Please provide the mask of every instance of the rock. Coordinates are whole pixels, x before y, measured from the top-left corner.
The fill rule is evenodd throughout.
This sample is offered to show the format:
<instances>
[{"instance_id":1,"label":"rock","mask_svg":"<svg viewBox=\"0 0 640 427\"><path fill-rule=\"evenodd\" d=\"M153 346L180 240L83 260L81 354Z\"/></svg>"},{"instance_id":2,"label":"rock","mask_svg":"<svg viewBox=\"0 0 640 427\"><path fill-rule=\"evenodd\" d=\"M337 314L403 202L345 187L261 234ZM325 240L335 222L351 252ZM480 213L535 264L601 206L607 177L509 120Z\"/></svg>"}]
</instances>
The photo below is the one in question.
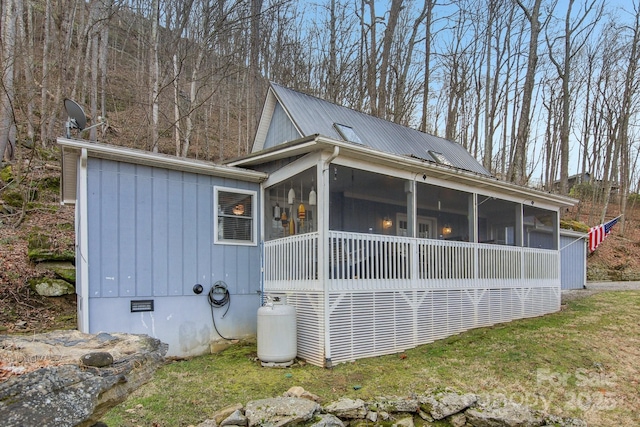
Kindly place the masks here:
<instances>
[{"instance_id":1,"label":"rock","mask_svg":"<svg viewBox=\"0 0 640 427\"><path fill-rule=\"evenodd\" d=\"M33 279L29 280L29 286L41 296L52 297L75 294L75 287L67 281L61 279L42 278L38 279Z\"/></svg>"},{"instance_id":2,"label":"rock","mask_svg":"<svg viewBox=\"0 0 640 427\"><path fill-rule=\"evenodd\" d=\"M245 408L245 415L248 419L248 423L249 427L257 426L280 427L292 424L299 424L309 420L314 416L315 412L320 410L320 405L307 399L278 397L278 398L265 399L248 402Z\"/></svg>"},{"instance_id":3,"label":"rock","mask_svg":"<svg viewBox=\"0 0 640 427\"><path fill-rule=\"evenodd\" d=\"M197 427L218 427L215 421L210 419L208 420L206 420L198 425Z\"/></svg>"},{"instance_id":4,"label":"rock","mask_svg":"<svg viewBox=\"0 0 640 427\"><path fill-rule=\"evenodd\" d=\"M452 415L448 418L448 420L452 427L464 427L466 424L467 420L465 415L461 413L456 414Z\"/></svg>"},{"instance_id":5,"label":"rock","mask_svg":"<svg viewBox=\"0 0 640 427\"><path fill-rule=\"evenodd\" d=\"M394 422L393 426L402 427L414 427L414 422L413 417L406 417L399 420L395 423Z\"/></svg>"},{"instance_id":6,"label":"rock","mask_svg":"<svg viewBox=\"0 0 640 427\"><path fill-rule=\"evenodd\" d=\"M235 410L230 416L225 419L220 423L220 427L227 426L247 426L248 421L244 414L239 410Z\"/></svg>"},{"instance_id":7,"label":"rock","mask_svg":"<svg viewBox=\"0 0 640 427\"><path fill-rule=\"evenodd\" d=\"M323 414L318 417L320 419L309 427L345 427L345 425L339 418L332 414Z\"/></svg>"},{"instance_id":8,"label":"rock","mask_svg":"<svg viewBox=\"0 0 640 427\"><path fill-rule=\"evenodd\" d=\"M424 420L431 423L435 421L428 413L421 409L418 411L418 415Z\"/></svg>"},{"instance_id":9,"label":"rock","mask_svg":"<svg viewBox=\"0 0 640 427\"><path fill-rule=\"evenodd\" d=\"M367 409L364 402L360 399L353 400L346 398L342 398L335 402L331 403L324 408L325 412L331 413L341 418L352 419L364 419L367 413Z\"/></svg>"},{"instance_id":10,"label":"rock","mask_svg":"<svg viewBox=\"0 0 640 427\"><path fill-rule=\"evenodd\" d=\"M544 421L546 426L561 427L587 427L587 423L583 420L574 418L563 418L558 416L552 415L548 415Z\"/></svg>"},{"instance_id":11,"label":"rock","mask_svg":"<svg viewBox=\"0 0 640 427\"><path fill-rule=\"evenodd\" d=\"M320 402L320 397L314 394L307 391L302 387L298 386L293 386L282 395L285 397L293 397L307 399L316 402Z\"/></svg>"},{"instance_id":12,"label":"rock","mask_svg":"<svg viewBox=\"0 0 640 427\"><path fill-rule=\"evenodd\" d=\"M378 413L373 411L368 411L366 417L366 419L374 423L376 423L376 422L378 418Z\"/></svg>"},{"instance_id":13,"label":"rock","mask_svg":"<svg viewBox=\"0 0 640 427\"><path fill-rule=\"evenodd\" d=\"M524 406L500 397L494 398L487 396L477 400L476 406L467 410L465 414L469 423L477 427L535 427L542 426L544 422L543 418L539 412Z\"/></svg>"},{"instance_id":14,"label":"rock","mask_svg":"<svg viewBox=\"0 0 640 427\"><path fill-rule=\"evenodd\" d=\"M70 283L74 285L76 284L76 269L74 268L52 268L51 270L54 272L57 277Z\"/></svg>"},{"instance_id":15,"label":"rock","mask_svg":"<svg viewBox=\"0 0 640 427\"><path fill-rule=\"evenodd\" d=\"M471 406L477 401L477 396L473 394L467 394L461 395L454 392L442 392L431 395L423 396L419 400L422 405L421 409L430 414L433 419L440 420L462 411Z\"/></svg>"},{"instance_id":16,"label":"rock","mask_svg":"<svg viewBox=\"0 0 640 427\"><path fill-rule=\"evenodd\" d=\"M299 398L305 391L303 387L297 386L293 386L282 395L285 397L294 397Z\"/></svg>"},{"instance_id":17,"label":"rock","mask_svg":"<svg viewBox=\"0 0 640 427\"><path fill-rule=\"evenodd\" d=\"M377 399L376 406L381 410L389 412L400 412L417 413L420 408L420 403L417 398L406 397L406 398L393 396L395 397L381 397Z\"/></svg>"},{"instance_id":18,"label":"rock","mask_svg":"<svg viewBox=\"0 0 640 427\"><path fill-rule=\"evenodd\" d=\"M214 414L212 418L214 422L218 425L225 419L227 418L233 413L239 410L243 410L243 405L239 403L238 404L232 405L222 409Z\"/></svg>"},{"instance_id":19,"label":"rock","mask_svg":"<svg viewBox=\"0 0 640 427\"><path fill-rule=\"evenodd\" d=\"M80 363L85 366L97 367L99 368L108 366L112 364L114 360L111 354L107 352L93 352L83 355L80 360Z\"/></svg>"},{"instance_id":20,"label":"rock","mask_svg":"<svg viewBox=\"0 0 640 427\"><path fill-rule=\"evenodd\" d=\"M379 411L378 414L378 418L383 420L384 421L388 421L390 418L390 414L384 411Z\"/></svg>"},{"instance_id":21,"label":"rock","mask_svg":"<svg viewBox=\"0 0 640 427\"><path fill-rule=\"evenodd\" d=\"M0 336L0 360L11 360L13 365L26 367L29 372L30 361L48 362L48 366L17 376L13 376L0 384L0 418L4 427L54 425L58 427L75 426L87 427L95 424L108 410L124 401L130 393L149 380L155 371L164 361L167 345L145 335L111 334L116 340L109 343L108 348L93 335L83 334L78 331L59 331L43 334L25 336ZM78 360L89 351L108 349L115 362L107 368L84 367L78 366Z\"/></svg>"}]
</instances>

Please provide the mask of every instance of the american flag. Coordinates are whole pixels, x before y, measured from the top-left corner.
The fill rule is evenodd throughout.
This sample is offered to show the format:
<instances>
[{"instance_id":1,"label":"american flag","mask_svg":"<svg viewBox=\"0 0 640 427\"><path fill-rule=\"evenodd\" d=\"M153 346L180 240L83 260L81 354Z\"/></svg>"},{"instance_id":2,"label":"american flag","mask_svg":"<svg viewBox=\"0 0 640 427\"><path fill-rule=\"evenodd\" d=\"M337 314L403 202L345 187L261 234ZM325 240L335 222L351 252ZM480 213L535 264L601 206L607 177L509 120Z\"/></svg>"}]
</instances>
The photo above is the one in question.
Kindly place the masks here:
<instances>
[{"instance_id":1,"label":"american flag","mask_svg":"<svg viewBox=\"0 0 640 427\"><path fill-rule=\"evenodd\" d=\"M590 228L589 233L589 251L593 253L597 247L605 238L610 232L612 227L618 222L621 217L620 215L612 220L600 225L596 226Z\"/></svg>"}]
</instances>

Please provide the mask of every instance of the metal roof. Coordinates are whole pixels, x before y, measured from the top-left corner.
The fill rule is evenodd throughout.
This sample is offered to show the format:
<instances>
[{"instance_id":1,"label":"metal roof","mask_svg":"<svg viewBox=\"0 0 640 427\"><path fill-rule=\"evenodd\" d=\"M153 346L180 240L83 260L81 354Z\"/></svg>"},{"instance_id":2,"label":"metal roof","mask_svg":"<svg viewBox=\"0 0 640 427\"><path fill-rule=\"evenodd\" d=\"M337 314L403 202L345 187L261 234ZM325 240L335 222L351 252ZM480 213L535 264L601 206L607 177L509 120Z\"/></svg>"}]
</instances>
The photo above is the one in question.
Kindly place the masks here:
<instances>
[{"instance_id":1,"label":"metal roof","mask_svg":"<svg viewBox=\"0 0 640 427\"><path fill-rule=\"evenodd\" d=\"M437 163L443 163L440 153L453 167L488 176L492 176L471 154L458 143L428 134L345 107L271 83L271 90L303 137L317 134L337 140L348 140L344 136L356 134L357 138L352 137L350 142L363 145L383 152L417 158ZM348 126L347 133L338 130Z\"/></svg>"}]
</instances>

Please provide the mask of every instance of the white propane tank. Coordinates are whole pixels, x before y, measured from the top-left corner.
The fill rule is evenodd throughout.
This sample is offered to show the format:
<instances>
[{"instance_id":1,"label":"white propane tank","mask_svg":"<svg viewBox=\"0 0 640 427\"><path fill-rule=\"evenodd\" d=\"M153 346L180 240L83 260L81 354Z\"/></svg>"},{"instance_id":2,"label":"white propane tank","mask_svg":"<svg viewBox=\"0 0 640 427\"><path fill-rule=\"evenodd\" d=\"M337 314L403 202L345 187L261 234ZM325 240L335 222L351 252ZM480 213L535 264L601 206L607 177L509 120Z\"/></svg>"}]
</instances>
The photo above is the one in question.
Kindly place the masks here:
<instances>
[{"instance_id":1,"label":"white propane tank","mask_svg":"<svg viewBox=\"0 0 640 427\"><path fill-rule=\"evenodd\" d=\"M258 309L257 318L257 354L263 366L288 366L292 364L297 354L297 335L296 312L294 307L284 304L281 297L277 296L268 296L265 305Z\"/></svg>"}]
</instances>

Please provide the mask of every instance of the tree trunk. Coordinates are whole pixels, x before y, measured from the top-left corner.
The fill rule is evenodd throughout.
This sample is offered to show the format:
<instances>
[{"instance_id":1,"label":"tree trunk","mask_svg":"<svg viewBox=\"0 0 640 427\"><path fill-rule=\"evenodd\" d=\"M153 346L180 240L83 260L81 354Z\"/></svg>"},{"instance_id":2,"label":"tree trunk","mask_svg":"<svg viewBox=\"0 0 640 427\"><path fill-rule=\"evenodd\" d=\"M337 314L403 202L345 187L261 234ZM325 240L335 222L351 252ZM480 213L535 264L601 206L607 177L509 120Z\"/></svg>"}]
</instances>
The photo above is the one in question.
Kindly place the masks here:
<instances>
[{"instance_id":1,"label":"tree trunk","mask_svg":"<svg viewBox=\"0 0 640 427\"><path fill-rule=\"evenodd\" d=\"M534 0L533 6L530 10L525 7L521 0L517 0L518 5L520 6L530 24L530 34L527 69L522 94L522 101L514 150L513 162L510 166L509 181L522 185L526 184L527 149L530 131L531 109L532 100L538 56L537 51L539 32L540 34L541 26L539 19L540 14L541 0Z\"/></svg>"},{"instance_id":2,"label":"tree trunk","mask_svg":"<svg viewBox=\"0 0 640 427\"><path fill-rule=\"evenodd\" d=\"M377 107L378 117L388 119L388 101L387 78L389 71L391 50L397 24L402 6L402 0L392 0L387 25L384 34L379 77L378 90L378 105ZM373 5L370 7L373 9Z\"/></svg>"},{"instance_id":3,"label":"tree trunk","mask_svg":"<svg viewBox=\"0 0 640 427\"><path fill-rule=\"evenodd\" d=\"M151 124L150 129L151 135L151 148L152 152L157 153L159 149L158 145L159 139L159 85L159 60L158 56L159 40L158 32L159 16L159 0L153 0L151 14L151 28L149 62L150 103L151 111Z\"/></svg>"},{"instance_id":4,"label":"tree trunk","mask_svg":"<svg viewBox=\"0 0 640 427\"><path fill-rule=\"evenodd\" d=\"M433 16L433 8L436 0L425 0L426 11L425 32L425 65L424 69L423 92L422 113L421 115L420 130L427 133L427 122L429 106L430 87L431 49L431 36Z\"/></svg>"},{"instance_id":5,"label":"tree trunk","mask_svg":"<svg viewBox=\"0 0 640 427\"><path fill-rule=\"evenodd\" d=\"M13 107L14 101L14 66L16 34L16 17L14 0L3 0L2 5L2 62L3 66L2 73L2 81L3 87L0 95L2 98L0 104L0 160L4 157L10 160L13 159L15 152L15 119Z\"/></svg>"},{"instance_id":6,"label":"tree trunk","mask_svg":"<svg viewBox=\"0 0 640 427\"><path fill-rule=\"evenodd\" d=\"M639 58L640 30L640 8L636 9L635 22L633 29L633 37L624 86L624 91L622 107L620 112L618 140L618 144L620 148L621 165L620 176L620 213L625 215L629 190L631 172L630 171L630 159L628 142L629 138L629 127L633 104L633 96L638 92L637 76ZM620 228L620 233L624 235L625 227L625 218L623 215Z\"/></svg>"}]
</instances>

